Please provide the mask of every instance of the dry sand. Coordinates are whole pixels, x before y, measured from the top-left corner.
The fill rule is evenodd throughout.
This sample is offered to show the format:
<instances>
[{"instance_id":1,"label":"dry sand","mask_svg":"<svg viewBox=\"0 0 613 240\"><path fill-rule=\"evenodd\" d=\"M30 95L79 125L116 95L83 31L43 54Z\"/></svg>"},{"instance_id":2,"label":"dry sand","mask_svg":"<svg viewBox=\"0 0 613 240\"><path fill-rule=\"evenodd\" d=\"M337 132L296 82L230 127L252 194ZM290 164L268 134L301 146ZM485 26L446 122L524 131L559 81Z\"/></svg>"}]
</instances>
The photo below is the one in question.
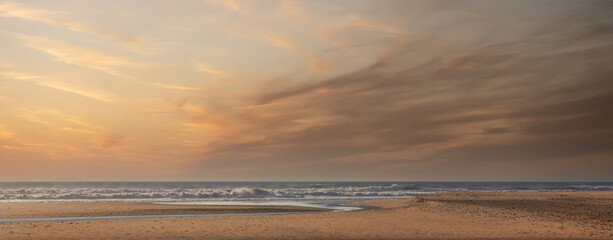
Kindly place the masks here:
<instances>
[{"instance_id":1,"label":"dry sand","mask_svg":"<svg viewBox=\"0 0 613 240\"><path fill-rule=\"evenodd\" d=\"M543 192L521 193L481 193L461 192L427 195L414 199L393 200L359 203L359 205L377 206L382 208L348 212L328 212L285 215L150 219L56 222L24 223L0 223L0 239L613 239L613 192ZM146 211L153 208L157 211L174 211L195 208L191 206L173 206L129 203L63 203L55 205L26 203L17 205L2 203L0 207L0 218L55 216L86 216L103 212L117 212Z\"/></svg>"}]
</instances>

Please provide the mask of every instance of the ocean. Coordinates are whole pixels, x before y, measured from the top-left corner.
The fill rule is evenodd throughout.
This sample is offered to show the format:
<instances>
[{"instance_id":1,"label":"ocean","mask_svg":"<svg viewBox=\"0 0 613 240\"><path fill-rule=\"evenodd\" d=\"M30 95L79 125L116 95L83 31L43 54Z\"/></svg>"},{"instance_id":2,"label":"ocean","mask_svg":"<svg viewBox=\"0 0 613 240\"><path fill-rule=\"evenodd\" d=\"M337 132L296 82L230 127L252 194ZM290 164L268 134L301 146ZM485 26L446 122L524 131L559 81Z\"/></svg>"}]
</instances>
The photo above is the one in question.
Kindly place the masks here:
<instances>
[{"instance_id":1,"label":"ocean","mask_svg":"<svg viewBox=\"0 0 613 240\"><path fill-rule=\"evenodd\" d=\"M451 191L508 191L512 192L531 191L609 191L613 190L613 182L0 182L0 202L40 202L63 201L131 201L182 204L277 204L282 203L296 205L303 203L333 203L374 200L406 198L424 194Z\"/></svg>"}]
</instances>

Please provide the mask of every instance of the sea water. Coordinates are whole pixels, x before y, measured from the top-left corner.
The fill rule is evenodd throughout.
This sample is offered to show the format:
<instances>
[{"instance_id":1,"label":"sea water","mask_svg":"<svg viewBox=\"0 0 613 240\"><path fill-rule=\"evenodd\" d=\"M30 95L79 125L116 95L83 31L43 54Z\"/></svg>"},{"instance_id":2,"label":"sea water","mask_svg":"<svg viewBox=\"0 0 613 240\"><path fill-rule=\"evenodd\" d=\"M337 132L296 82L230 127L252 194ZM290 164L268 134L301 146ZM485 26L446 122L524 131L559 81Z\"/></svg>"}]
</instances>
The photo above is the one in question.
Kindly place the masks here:
<instances>
[{"instance_id":1,"label":"sea water","mask_svg":"<svg viewBox=\"0 0 613 240\"><path fill-rule=\"evenodd\" d=\"M89 202L112 201L143 202L162 204L201 205L255 205L300 206L328 208L332 211L350 211L363 209L369 207L347 205L343 203L362 201L405 198L411 198L422 194L452 191L498 191L513 192L536 191L613 191L613 182L5 182L0 184L0 202ZM0 223L19 222L82 221L124 219L199 217L293 214L307 214L313 212L274 212L270 213L199 214L126 216L102 216L80 217L0 219Z\"/></svg>"},{"instance_id":2,"label":"sea water","mask_svg":"<svg viewBox=\"0 0 613 240\"><path fill-rule=\"evenodd\" d=\"M0 202L94 201L130 201L168 203L180 204L184 203L195 204L229 204L236 205L247 204L252 205L276 203L275 205L282 203L286 205L302 205L310 203L333 203L391 199L408 198L423 194L451 191L505 191L509 192L534 191L608 191L613 190L613 182L0 182Z\"/></svg>"}]
</instances>

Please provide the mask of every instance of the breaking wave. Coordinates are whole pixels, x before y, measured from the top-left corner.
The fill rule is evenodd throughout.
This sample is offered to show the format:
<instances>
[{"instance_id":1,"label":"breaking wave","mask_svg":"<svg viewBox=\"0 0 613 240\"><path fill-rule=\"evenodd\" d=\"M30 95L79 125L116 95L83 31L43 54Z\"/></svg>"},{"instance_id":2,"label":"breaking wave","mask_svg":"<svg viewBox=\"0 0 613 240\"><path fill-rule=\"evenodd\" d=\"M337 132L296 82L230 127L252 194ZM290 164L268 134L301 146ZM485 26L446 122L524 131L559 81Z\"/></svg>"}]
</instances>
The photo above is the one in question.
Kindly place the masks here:
<instances>
[{"instance_id":1,"label":"breaking wave","mask_svg":"<svg viewBox=\"0 0 613 240\"><path fill-rule=\"evenodd\" d=\"M349 183L339 182L317 183L299 182L277 183L233 182L227 183L195 182L172 182L102 183L0 183L0 200L7 201L32 200L81 200L86 201L127 200L157 201L232 200L322 200L381 199L414 197L421 194L450 191L613 191L613 183L467 183L382 183L378 182L368 183Z\"/></svg>"}]
</instances>

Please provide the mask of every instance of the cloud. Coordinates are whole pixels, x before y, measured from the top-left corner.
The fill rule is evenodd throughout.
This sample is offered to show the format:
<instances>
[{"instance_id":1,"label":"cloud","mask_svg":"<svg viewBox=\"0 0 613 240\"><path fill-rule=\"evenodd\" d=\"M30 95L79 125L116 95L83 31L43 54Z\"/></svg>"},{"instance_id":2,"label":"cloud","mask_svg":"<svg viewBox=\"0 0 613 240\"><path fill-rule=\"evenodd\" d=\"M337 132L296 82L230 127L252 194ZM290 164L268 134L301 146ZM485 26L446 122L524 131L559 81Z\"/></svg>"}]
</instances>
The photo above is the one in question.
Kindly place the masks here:
<instances>
[{"instance_id":1,"label":"cloud","mask_svg":"<svg viewBox=\"0 0 613 240\"><path fill-rule=\"evenodd\" d=\"M19 148L18 147L12 146L3 145L2 148L10 150L14 150Z\"/></svg>"},{"instance_id":2,"label":"cloud","mask_svg":"<svg viewBox=\"0 0 613 240\"><path fill-rule=\"evenodd\" d=\"M120 77L121 79L128 80L161 88L167 89L197 91L201 89L164 83L154 83L146 82L125 74L117 69L134 68L145 66L145 64L136 62L126 58L109 55L95 49L80 47L76 46L60 41L37 36L25 35L18 35L19 39L23 40L25 45L31 48L44 52L53 56L58 60L66 63L101 71L114 76ZM91 91L76 89L56 81L44 82L39 82L37 84L75 93L108 102L115 101L107 94L98 93ZM210 73L222 74L222 72L209 69Z\"/></svg>"},{"instance_id":3,"label":"cloud","mask_svg":"<svg viewBox=\"0 0 613 240\"><path fill-rule=\"evenodd\" d=\"M603 9L596 12L578 14L571 11L559 15L554 24L565 27L559 31L510 33L501 38L464 41L450 41L437 35L413 37L392 45L368 66L320 81L311 81L275 85L252 95L250 106L267 106L235 109L230 118L240 122L228 122L224 127L242 129L230 137L219 139L209 144L198 169L209 168L224 168L238 164L261 174L273 174L271 170L259 166L288 166L282 169L292 176L304 176L330 168L337 169L350 168L354 171L368 173L389 167L395 176L415 176L474 180L469 173L496 179L496 174L485 174L501 166L524 167L529 162L538 162L540 171L546 171L546 164L564 163L569 166L576 165L589 158L595 163L573 174L577 176L611 179L612 175L598 170L605 166L611 166L613 120L610 105L613 89L609 80L613 70L603 67L613 62L613 57L606 53L613 50L613 33L593 35L607 20ZM352 22L356 26L395 34L402 31L365 22L358 18ZM475 30L449 23L456 28L453 37L466 37ZM478 27L484 34L498 27L497 23L491 22ZM448 26L439 26L438 34L444 34ZM366 155L370 161L351 161ZM539 173L535 172L525 178L538 179ZM556 39L543 44L544 35ZM552 27L543 25L541 30Z\"/></svg>"},{"instance_id":4,"label":"cloud","mask_svg":"<svg viewBox=\"0 0 613 240\"><path fill-rule=\"evenodd\" d=\"M197 71L199 71L215 75L222 75L223 73L222 71L214 69L203 63L197 62L196 61L195 66Z\"/></svg>"},{"instance_id":5,"label":"cloud","mask_svg":"<svg viewBox=\"0 0 613 240\"><path fill-rule=\"evenodd\" d=\"M325 73L326 72L328 68L324 61L320 58L314 55L310 54L308 56L309 63L308 65L310 70L321 73Z\"/></svg>"},{"instance_id":6,"label":"cloud","mask_svg":"<svg viewBox=\"0 0 613 240\"><path fill-rule=\"evenodd\" d=\"M351 48L362 47L369 47L376 46L386 41L393 41L397 38L404 38L409 34L404 30L390 24L384 23L375 19L358 14L352 13L344 14L340 20L334 21L331 23L321 22L317 23L317 38L322 41L327 42L345 51L349 51Z\"/></svg>"},{"instance_id":7,"label":"cloud","mask_svg":"<svg viewBox=\"0 0 613 240\"><path fill-rule=\"evenodd\" d=\"M349 27L367 29L385 32L392 34L404 34L405 31L390 25L370 19L364 16L357 14L350 14L346 16L345 27Z\"/></svg>"},{"instance_id":8,"label":"cloud","mask_svg":"<svg viewBox=\"0 0 613 240\"><path fill-rule=\"evenodd\" d=\"M101 101L106 102L115 102L115 97L107 93L96 91L90 90L86 90L73 86L63 83L61 83L54 79L49 77L45 77L33 75L25 73L9 72L0 72L0 76L6 78L19 80L33 83L40 86L43 86L62 91Z\"/></svg>"},{"instance_id":9,"label":"cloud","mask_svg":"<svg viewBox=\"0 0 613 240\"><path fill-rule=\"evenodd\" d=\"M119 135L101 135L98 140L100 145L102 149L107 149L120 145L120 144L123 139L123 137Z\"/></svg>"},{"instance_id":10,"label":"cloud","mask_svg":"<svg viewBox=\"0 0 613 240\"><path fill-rule=\"evenodd\" d=\"M283 38L279 36L274 36L270 34L267 34L263 33L259 35L261 39L268 43L269 45L282 48L288 50L294 50L296 47L296 45Z\"/></svg>"},{"instance_id":11,"label":"cloud","mask_svg":"<svg viewBox=\"0 0 613 240\"><path fill-rule=\"evenodd\" d=\"M130 60L123 58L108 55L98 50L74 46L64 42L37 36L23 35L18 35L19 39L23 40L28 47L42 51L55 57L62 62L98 70L105 72L109 74L126 78L131 78L120 73L112 68L121 67L134 66L138 64Z\"/></svg>"},{"instance_id":12,"label":"cloud","mask_svg":"<svg viewBox=\"0 0 613 240\"><path fill-rule=\"evenodd\" d=\"M170 84L154 83L155 86L162 88L169 89L180 90L197 91L201 90L202 89L189 87L174 85Z\"/></svg>"},{"instance_id":13,"label":"cloud","mask_svg":"<svg viewBox=\"0 0 613 240\"><path fill-rule=\"evenodd\" d=\"M62 156L66 157L72 155L91 156L93 151L114 149L124 145L122 143L125 139L124 134L115 133L112 128L102 126L75 115L51 108L36 107L38 108L19 108L14 111L16 116L39 126L33 127L30 125L25 125L29 128L38 129L45 129L43 131L53 136L62 136L61 139L55 137L52 143L45 142L44 138L35 135L35 139L25 133L15 144L23 148L36 148L34 151L56 156ZM90 140L84 145L80 145L84 140ZM34 141L38 143L31 143Z\"/></svg>"},{"instance_id":14,"label":"cloud","mask_svg":"<svg viewBox=\"0 0 613 240\"><path fill-rule=\"evenodd\" d=\"M305 4L299 1L291 0L282 0L281 3L282 14L292 17L293 20L299 22L309 23L315 21L307 11L304 5L306 5Z\"/></svg>"},{"instance_id":15,"label":"cloud","mask_svg":"<svg viewBox=\"0 0 613 240\"><path fill-rule=\"evenodd\" d=\"M135 37L119 31L107 30L101 28L71 20L61 13L29 8L17 3L11 2L0 3L0 16L23 19L41 22L58 27L62 27L71 31L84 33L127 44L128 48L133 51L138 53L145 54L151 53L151 50L145 47L145 42L143 38Z\"/></svg>"},{"instance_id":16,"label":"cloud","mask_svg":"<svg viewBox=\"0 0 613 240\"><path fill-rule=\"evenodd\" d=\"M0 61L0 68L9 68L16 67L12 64L11 64Z\"/></svg>"},{"instance_id":17,"label":"cloud","mask_svg":"<svg viewBox=\"0 0 613 240\"><path fill-rule=\"evenodd\" d=\"M502 134L512 132L513 130L512 128L504 127L497 127L493 128L485 128L483 129L484 133L491 134Z\"/></svg>"},{"instance_id":18,"label":"cloud","mask_svg":"<svg viewBox=\"0 0 613 240\"><path fill-rule=\"evenodd\" d=\"M87 123L77 116L73 115L60 111L56 109L48 108L18 108L19 116L27 120L32 122L50 126L59 129L65 128L70 129L80 129L87 130L93 132L97 132L107 130L106 128L90 123Z\"/></svg>"},{"instance_id":19,"label":"cloud","mask_svg":"<svg viewBox=\"0 0 613 240\"><path fill-rule=\"evenodd\" d=\"M40 80L37 84L39 85L48 87L63 91L72 93L90 98L106 102L113 102L115 101L114 97L110 96L109 94L96 92L92 91L78 89L67 85L55 82L41 81Z\"/></svg>"},{"instance_id":20,"label":"cloud","mask_svg":"<svg viewBox=\"0 0 613 240\"><path fill-rule=\"evenodd\" d=\"M231 11L237 12L243 15L249 16L251 13L251 8L248 2L231 0L210 0L206 1L206 2L212 5L214 5L221 6Z\"/></svg>"},{"instance_id":21,"label":"cloud","mask_svg":"<svg viewBox=\"0 0 613 240\"><path fill-rule=\"evenodd\" d=\"M30 122L42 125L50 126L55 127L60 129L62 128L52 123L44 118L39 116L40 115L38 111L34 111L29 109L20 109L20 111L17 115L17 116Z\"/></svg>"},{"instance_id":22,"label":"cloud","mask_svg":"<svg viewBox=\"0 0 613 240\"><path fill-rule=\"evenodd\" d=\"M0 125L0 138L10 138L14 135L10 131L9 132L5 126Z\"/></svg>"},{"instance_id":23,"label":"cloud","mask_svg":"<svg viewBox=\"0 0 613 240\"><path fill-rule=\"evenodd\" d=\"M460 13L475 17L480 18L486 19L489 20L493 20L494 18L486 16L482 14L473 13L473 12L464 11L460 11Z\"/></svg>"},{"instance_id":24,"label":"cloud","mask_svg":"<svg viewBox=\"0 0 613 240\"><path fill-rule=\"evenodd\" d=\"M138 171L125 173L128 178L186 178L204 180L512 180L612 179L612 128L611 120L613 48L611 2L577 2L558 4L537 1L520 5L496 1L474 4L468 2L402 1L334 3L344 5L343 10L312 1L210 1L219 8L192 3L151 5L136 15L129 8L136 5L102 4L120 11L116 19L104 24L115 25L123 21L149 21L156 29L146 26L139 30L158 35L170 49L164 55L129 57L106 51L110 46L96 46L96 41L81 44L44 35L45 29L55 33L68 33L64 29L109 39L127 47L144 42L120 31L105 31L91 24L109 15L90 16L92 21L80 22L75 15L28 8L19 4L0 4L0 15L7 18L10 30L25 24L40 27L27 30L40 32L13 38L32 52L9 51L3 59L20 66L2 66L0 90L0 104L4 108L0 137L3 153L24 153L24 158L92 163L103 162L110 169L130 165ZM98 90L54 75L37 73L23 60L31 54L57 61L62 77L100 71L122 80ZM40 96L15 96L36 85L52 90ZM84 97L84 101L53 101L57 93ZM90 103L119 101L117 93L125 94L122 104L102 104L100 109L91 109ZM223 82L203 85L202 78L224 78ZM147 165L157 174L139 173L137 168ZM73 114L51 111L46 107L55 107ZM178 174L166 175L170 165ZM148 61L160 61L154 68Z\"/></svg>"}]
</instances>

